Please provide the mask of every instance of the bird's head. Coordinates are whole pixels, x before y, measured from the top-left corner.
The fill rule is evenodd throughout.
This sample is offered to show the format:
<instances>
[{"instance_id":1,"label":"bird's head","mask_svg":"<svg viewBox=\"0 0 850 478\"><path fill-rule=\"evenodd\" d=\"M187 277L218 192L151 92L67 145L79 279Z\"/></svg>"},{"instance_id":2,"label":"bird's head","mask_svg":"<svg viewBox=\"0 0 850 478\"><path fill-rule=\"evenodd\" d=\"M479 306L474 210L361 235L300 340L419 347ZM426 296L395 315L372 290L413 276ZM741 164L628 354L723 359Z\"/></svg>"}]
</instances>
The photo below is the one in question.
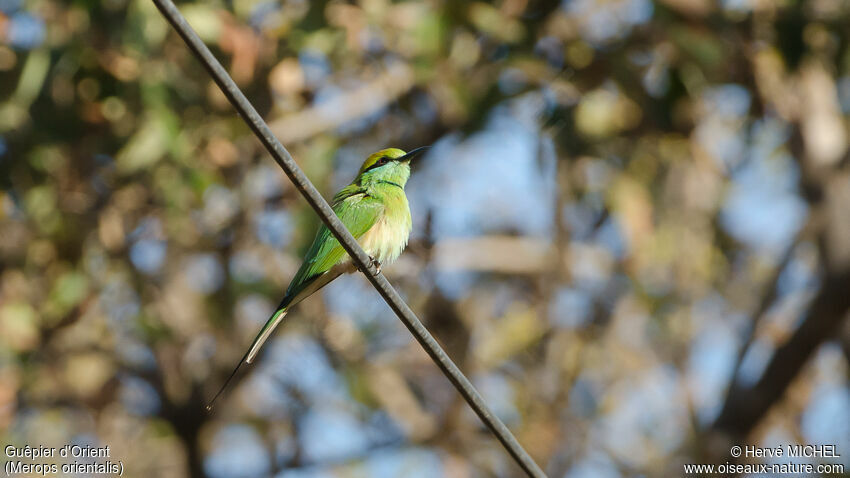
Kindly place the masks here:
<instances>
[{"instance_id":1,"label":"bird's head","mask_svg":"<svg viewBox=\"0 0 850 478\"><path fill-rule=\"evenodd\" d=\"M410 174L410 160L411 160L425 151L428 147L421 147L406 153L402 149L393 148L389 148L381 150L370 155L363 163L358 174L358 179L361 184L364 182L385 181L391 182L404 187Z\"/></svg>"}]
</instances>

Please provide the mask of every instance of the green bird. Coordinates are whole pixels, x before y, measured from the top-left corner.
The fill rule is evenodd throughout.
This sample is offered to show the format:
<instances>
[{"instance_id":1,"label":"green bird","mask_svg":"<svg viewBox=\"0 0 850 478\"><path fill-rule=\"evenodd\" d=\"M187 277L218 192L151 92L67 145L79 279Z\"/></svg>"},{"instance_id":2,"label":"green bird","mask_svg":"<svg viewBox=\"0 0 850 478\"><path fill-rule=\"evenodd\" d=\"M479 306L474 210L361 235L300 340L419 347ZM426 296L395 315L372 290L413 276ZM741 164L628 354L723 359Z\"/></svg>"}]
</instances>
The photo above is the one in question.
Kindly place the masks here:
<instances>
[{"instance_id":1,"label":"green bird","mask_svg":"<svg viewBox=\"0 0 850 478\"><path fill-rule=\"evenodd\" d=\"M339 191L333 198L332 209L380 270L381 265L391 263L400 255L407 243L412 224L409 207L404 188L410 175L410 161L428 148L420 147L407 153L397 148L384 149L372 154L365 160L353 182ZM320 228L301 266L292 280L282 301L255 338L251 346L207 408L209 410L239 369L243 363L253 363L263 345L291 308L341 275L357 270L349 256L324 223Z\"/></svg>"}]
</instances>

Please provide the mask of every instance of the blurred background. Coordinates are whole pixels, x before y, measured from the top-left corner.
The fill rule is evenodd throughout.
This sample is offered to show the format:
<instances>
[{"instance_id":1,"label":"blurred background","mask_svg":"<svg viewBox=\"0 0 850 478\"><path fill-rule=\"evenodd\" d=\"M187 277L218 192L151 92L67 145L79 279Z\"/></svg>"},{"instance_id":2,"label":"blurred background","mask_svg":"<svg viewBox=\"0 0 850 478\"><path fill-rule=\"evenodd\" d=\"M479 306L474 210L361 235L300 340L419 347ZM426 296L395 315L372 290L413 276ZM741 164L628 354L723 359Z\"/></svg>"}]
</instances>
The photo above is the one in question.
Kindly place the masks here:
<instances>
[{"instance_id":1,"label":"blurred background","mask_svg":"<svg viewBox=\"0 0 850 478\"><path fill-rule=\"evenodd\" d=\"M382 148L435 145L416 165L408 189L414 220L412 242L400 260L383 271L550 477L681 476L683 462L725 463L730 445L837 444L842 458L824 461L850 466L850 323L850 168L847 114L850 110L850 2L830 0L504 0L499 2L215 0L178 5L326 198L352 179L365 155ZM0 442L22 445L107 444L129 477L514 477L522 474L361 275L344 276L295 309L256 362L210 415L202 411L284 292L318 226L318 220L149 0L0 0Z\"/></svg>"}]
</instances>

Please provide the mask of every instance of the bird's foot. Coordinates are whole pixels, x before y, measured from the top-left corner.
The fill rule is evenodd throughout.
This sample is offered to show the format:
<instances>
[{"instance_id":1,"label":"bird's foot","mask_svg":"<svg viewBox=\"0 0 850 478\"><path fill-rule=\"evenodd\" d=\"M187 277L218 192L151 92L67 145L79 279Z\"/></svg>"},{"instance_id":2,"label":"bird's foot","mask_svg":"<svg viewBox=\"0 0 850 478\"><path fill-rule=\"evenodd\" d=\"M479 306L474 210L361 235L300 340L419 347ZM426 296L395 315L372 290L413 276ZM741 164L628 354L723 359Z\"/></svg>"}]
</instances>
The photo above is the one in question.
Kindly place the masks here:
<instances>
[{"instance_id":1,"label":"bird's foot","mask_svg":"<svg viewBox=\"0 0 850 478\"><path fill-rule=\"evenodd\" d=\"M381 263L375 258L371 256L370 257L372 263L375 267L376 269L376 273L380 273L381 271Z\"/></svg>"}]
</instances>

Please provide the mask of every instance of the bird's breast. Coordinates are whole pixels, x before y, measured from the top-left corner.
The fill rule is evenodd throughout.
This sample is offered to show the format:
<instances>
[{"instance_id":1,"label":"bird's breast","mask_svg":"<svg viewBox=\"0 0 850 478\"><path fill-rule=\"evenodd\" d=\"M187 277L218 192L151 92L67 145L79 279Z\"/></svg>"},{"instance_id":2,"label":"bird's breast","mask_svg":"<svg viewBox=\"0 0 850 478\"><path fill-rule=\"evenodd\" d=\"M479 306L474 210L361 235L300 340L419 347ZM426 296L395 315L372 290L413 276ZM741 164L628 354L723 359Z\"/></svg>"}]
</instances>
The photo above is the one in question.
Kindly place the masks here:
<instances>
[{"instance_id":1,"label":"bird's breast","mask_svg":"<svg viewBox=\"0 0 850 478\"><path fill-rule=\"evenodd\" d=\"M376 259L382 264L389 264L399 256L407 244L412 225L408 204L403 192L400 197L387 198L384 212L370 229L361 237L359 241L364 250L371 256Z\"/></svg>"}]
</instances>

